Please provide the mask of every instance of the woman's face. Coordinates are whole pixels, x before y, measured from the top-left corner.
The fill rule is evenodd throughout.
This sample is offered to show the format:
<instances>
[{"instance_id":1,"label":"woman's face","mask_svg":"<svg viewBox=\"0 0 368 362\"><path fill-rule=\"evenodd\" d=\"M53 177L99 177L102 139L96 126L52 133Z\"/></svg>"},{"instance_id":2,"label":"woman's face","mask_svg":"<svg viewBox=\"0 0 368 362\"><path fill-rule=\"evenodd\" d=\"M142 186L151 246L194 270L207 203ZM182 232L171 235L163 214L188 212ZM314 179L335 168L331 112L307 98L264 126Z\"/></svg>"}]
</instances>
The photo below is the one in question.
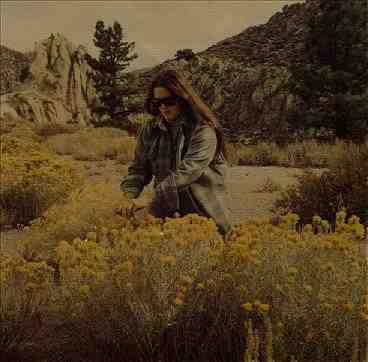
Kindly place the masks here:
<instances>
[{"instance_id":1,"label":"woman's face","mask_svg":"<svg viewBox=\"0 0 368 362\"><path fill-rule=\"evenodd\" d=\"M175 120L178 115L181 111L180 105L176 102L172 105L167 105L163 103L160 104L159 109L159 110L162 115L168 122L173 121ZM154 99L163 99L175 96L167 89L167 88L159 86L160 87L155 87L153 91L153 95Z\"/></svg>"}]
</instances>

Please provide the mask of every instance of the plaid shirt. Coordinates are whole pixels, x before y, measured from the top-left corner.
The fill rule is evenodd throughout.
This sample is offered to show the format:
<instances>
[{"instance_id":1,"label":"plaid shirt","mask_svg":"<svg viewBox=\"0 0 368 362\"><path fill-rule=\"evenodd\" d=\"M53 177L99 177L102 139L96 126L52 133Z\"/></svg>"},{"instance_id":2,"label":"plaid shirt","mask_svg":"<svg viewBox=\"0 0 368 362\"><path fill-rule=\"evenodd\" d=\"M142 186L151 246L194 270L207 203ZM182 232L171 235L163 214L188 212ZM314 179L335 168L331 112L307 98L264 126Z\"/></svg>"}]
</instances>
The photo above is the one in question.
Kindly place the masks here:
<instances>
[{"instance_id":1,"label":"plaid shirt","mask_svg":"<svg viewBox=\"0 0 368 362\"><path fill-rule=\"evenodd\" d=\"M150 206L150 210L153 215L160 217L172 216L175 211L180 212L184 209L194 209L198 213L214 219L220 230L224 234L231 229L228 205L228 194L224 183L227 169L227 164L221 152L214 160L217 143L216 133L213 128L201 121L201 118L193 113L187 113L181 112L173 123L168 124L159 118L142 126L138 133L134 159L128 168L128 175L121 181L121 189L131 198L135 198L140 195L146 185L150 183L155 175L154 185L155 194ZM180 200L190 200L192 205L182 205Z\"/></svg>"}]
</instances>

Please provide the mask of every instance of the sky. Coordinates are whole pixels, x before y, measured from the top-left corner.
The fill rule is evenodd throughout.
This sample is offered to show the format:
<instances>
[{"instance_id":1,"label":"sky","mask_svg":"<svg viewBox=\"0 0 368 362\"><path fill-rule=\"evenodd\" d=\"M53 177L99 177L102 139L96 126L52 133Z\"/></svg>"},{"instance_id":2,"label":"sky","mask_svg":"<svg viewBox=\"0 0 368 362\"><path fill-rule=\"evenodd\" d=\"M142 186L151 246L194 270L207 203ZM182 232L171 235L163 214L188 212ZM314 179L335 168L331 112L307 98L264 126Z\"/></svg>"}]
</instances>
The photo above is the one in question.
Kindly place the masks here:
<instances>
[{"instance_id":1,"label":"sky","mask_svg":"<svg viewBox=\"0 0 368 362\"><path fill-rule=\"evenodd\" d=\"M101 1L83 0L60 0L54 1L40 0L36 1L30 0L0 0L1 16L0 43L12 49L24 52L33 49L35 43L45 39L52 33L60 33L77 45L83 45L94 57L98 57L98 50L93 43L93 36L95 29L95 25L98 20L103 20L106 27L118 21L123 29L124 41L135 42L134 52L138 54L138 58L133 61L128 69L132 70L152 66L173 58L178 49L190 48L195 52L202 51L214 44L224 39L238 34L250 26L266 23L272 15L281 10L284 5L302 2L304 0L281 0L199 1L188 1L184 0L174 1L146 1L142 0L128 1L109 0Z\"/></svg>"}]
</instances>

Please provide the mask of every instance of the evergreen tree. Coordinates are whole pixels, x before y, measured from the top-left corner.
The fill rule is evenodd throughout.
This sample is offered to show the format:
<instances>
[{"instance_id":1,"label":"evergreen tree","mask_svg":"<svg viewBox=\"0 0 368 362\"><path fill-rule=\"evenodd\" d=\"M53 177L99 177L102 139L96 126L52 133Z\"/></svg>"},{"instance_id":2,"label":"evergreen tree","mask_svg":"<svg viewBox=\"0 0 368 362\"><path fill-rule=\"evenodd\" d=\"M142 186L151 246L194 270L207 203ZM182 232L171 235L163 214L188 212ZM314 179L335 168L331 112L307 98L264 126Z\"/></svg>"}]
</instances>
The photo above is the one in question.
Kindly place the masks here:
<instances>
[{"instance_id":1,"label":"evergreen tree","mask_svg":"<svg viewBox=\"0 0 368 362\"><path fill-rule=\"evenodd\" d=\"M182 59L186 59L184 60L188 61L194 57L195 57L195 55L192 49L187 48L185 49L177 50L175 57L177 60Z\"/></svg>"},{"instance_id":2,"label":"evergreen tree","mask_svg":"<svg viewBox=\"0 0 368 362\"><path fill-rule=\"evenodd\" d=\"M367 133L368 125L368 61L367 48L368 44L367 29L367 0L319 0L317 11L306 16L305 58L303 64L295 64L291 66L290 91L302 99L303 105L297 112L290 115L289 121L298 127L307 128L312 127L317 128L324 127L333 129L338 138L362 141Z\"/></svg>"},{"instance_id":3,"label":"evergreen tree","mask_svg":"<svg viewBox=\"0 0 368 362\"><path fill-rule=\"evenodd\" d=\"M98 115L98 119L102 119L105 121L99 121L95 126L112 126L121 127L122 120L132 111L124 108L124 97L131 93L127 85L129 84L129 74L123 72L129 65L131 61L139 57L136 53L129 55L130 51L134 49L135 43L130 43L123 41L123 33L121 25L115 21L112 27L105 28L104 21L97 21L93 40L96 47L100 48L99 58L95 59L88 54L86 60L93 70L91 76L94 82L98 99L98 104L92 107L92 112Z\"/></svg>"}]
</instances>

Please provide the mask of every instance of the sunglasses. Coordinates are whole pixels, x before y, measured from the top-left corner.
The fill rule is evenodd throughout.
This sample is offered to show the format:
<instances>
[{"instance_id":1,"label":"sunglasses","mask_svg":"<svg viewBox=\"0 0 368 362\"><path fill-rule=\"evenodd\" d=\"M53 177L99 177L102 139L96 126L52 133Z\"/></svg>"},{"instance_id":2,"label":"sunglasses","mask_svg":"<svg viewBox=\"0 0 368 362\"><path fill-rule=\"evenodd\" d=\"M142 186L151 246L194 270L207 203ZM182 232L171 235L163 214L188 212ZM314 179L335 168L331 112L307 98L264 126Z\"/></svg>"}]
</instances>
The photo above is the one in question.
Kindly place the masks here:
<instances>
[{"instance_id":1,"label":"sunglasses","mask_svg":"<svg viewBox=\"0 0 368 362\"><path fill-rule=\"evenodd\" d=\"M154 108L158 109L162 104L166 106L173 106L177 104L178 97L174 96L170 96L172 97L160 98L155 98L151 99L151 103Z\"/></svg>"}]
</instances>

